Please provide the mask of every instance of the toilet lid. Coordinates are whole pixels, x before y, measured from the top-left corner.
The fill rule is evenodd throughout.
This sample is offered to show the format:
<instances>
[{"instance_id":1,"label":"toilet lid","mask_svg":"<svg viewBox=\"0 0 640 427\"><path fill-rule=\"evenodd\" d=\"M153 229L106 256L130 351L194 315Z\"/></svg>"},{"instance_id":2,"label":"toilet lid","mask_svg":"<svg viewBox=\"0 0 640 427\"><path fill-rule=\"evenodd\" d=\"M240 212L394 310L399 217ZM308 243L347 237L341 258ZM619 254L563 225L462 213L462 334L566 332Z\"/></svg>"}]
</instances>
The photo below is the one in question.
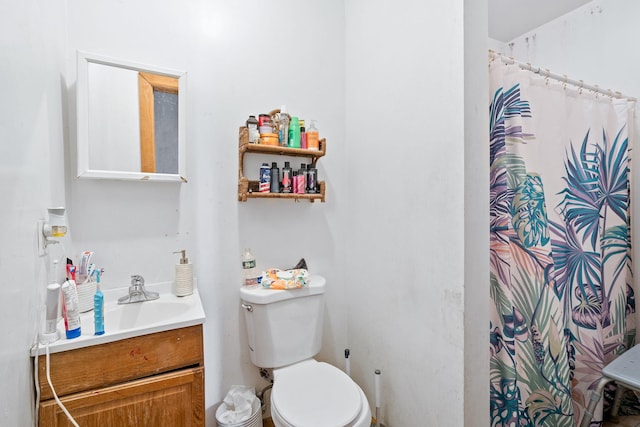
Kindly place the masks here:
<instances>
[{"instance_id":1,"label":"toilet lid","mask_svg":"<svg viewBox=\"0 0 640 427\"><path fill-rule=\"evenodd\" d=\"M361 410L361 399L359 390L355 383L344 373L338 369L326 363L321 362L292 367L278 374L272 390L272 404L276 407L279 414L289 424L294 426L317 427L337 427L346 426L358 416Z\"/></svg>"}]
</instances>

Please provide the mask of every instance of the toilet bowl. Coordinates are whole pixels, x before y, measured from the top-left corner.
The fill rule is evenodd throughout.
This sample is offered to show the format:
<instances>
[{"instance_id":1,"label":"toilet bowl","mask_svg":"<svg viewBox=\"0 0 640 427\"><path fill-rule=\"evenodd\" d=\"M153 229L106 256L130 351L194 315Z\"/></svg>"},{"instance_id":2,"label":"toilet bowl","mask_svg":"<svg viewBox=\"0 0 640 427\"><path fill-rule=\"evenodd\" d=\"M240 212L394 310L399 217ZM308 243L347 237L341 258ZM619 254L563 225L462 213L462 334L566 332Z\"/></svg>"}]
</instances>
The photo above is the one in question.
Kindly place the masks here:
<instances>
[{"instance_id":1,"label":"toilet bowl","mask_svg":"<svg viewBox=\"0 0 640 427\"><path fill-rule=\"evenodd\" d=\"M329 364L311 359L296 364L274 370L274 383L271 395L271 415L276 427L369 427L371 422L371 414L366 397L358 385L348 376L337 368Z\"/></svg>"}]
</instances>

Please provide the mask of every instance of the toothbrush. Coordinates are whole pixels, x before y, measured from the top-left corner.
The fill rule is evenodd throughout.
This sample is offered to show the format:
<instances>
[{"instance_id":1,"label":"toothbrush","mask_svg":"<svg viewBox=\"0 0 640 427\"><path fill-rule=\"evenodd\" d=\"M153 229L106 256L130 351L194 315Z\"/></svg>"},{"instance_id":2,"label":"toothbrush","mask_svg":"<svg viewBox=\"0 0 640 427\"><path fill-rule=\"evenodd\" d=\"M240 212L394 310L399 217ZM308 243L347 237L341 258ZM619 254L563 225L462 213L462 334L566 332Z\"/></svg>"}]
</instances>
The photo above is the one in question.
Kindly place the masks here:
<instances>
[{"instance_id":1,"label":"toothbrush","mask_svg":"<svg viewBox=\"0 0 640 427\"><path fill-rule=\"evenodd\" d=\"M83 281L90 281L93 276L95 276L94 272L96 271L95 268L95 264L91 263L93 264L89 264L89 266L86 275L83 279Z\"/></svg>"},{"instance_id":2,"label":"toothbrush","mask_svg":"<svg viewBox=\"0 0 640 427\"><path fill-rule=\"evenodd\" d=\"M96 291L94 295L94 323L95 335L100 335L104 334L104 297L101 291L100 286L100 280L103 269L93 269L90 276L95 276L96 280Z\"/></svg>"}]
</instances>

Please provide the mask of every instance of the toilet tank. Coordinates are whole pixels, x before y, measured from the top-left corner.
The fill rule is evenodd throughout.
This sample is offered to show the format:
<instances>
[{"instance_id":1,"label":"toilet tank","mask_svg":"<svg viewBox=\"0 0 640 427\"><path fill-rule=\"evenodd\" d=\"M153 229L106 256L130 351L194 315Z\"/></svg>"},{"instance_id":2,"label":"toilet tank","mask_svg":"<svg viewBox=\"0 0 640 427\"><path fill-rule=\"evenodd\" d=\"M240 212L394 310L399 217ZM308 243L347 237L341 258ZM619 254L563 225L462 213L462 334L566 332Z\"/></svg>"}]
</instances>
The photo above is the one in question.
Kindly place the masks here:
<instances>
[{"instance_id":1,"label":"toilet tank","mask_svg":"<svg viewBox=\"0 0 640 427\"><path fill-rule=\"evenodd\" d=\"M311 275L308 287L288 290L273 290L256 287L242 287L240 292L247 331L251 362L260 368L277 368L311 358L320 351L322 342L324 307L325 278Z\"/></svg>"}]
</instances>

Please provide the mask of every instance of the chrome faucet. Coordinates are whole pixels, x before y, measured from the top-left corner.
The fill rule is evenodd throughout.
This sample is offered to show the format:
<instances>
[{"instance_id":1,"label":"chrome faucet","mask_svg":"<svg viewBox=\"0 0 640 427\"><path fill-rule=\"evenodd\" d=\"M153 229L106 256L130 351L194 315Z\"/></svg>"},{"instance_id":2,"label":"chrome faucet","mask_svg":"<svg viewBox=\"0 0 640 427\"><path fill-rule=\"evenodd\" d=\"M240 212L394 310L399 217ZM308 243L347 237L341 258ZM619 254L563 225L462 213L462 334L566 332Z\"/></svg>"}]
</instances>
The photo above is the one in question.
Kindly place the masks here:
<instances>
[{"instance_id":1,"label":"chrome faucet","mask_svg":"<svg viewBox=\"0 0 640 427\"><path fill-rule=\"evenodd\" d=\"M139 275L132 275L131 278L131 284L128 291L128 295L123 296L118 299L118 304L126 304L147 301L154 300L159 298L159 293L157 292L147 290L144 286L144 278Z\"/></svg>"}]
</instances>

